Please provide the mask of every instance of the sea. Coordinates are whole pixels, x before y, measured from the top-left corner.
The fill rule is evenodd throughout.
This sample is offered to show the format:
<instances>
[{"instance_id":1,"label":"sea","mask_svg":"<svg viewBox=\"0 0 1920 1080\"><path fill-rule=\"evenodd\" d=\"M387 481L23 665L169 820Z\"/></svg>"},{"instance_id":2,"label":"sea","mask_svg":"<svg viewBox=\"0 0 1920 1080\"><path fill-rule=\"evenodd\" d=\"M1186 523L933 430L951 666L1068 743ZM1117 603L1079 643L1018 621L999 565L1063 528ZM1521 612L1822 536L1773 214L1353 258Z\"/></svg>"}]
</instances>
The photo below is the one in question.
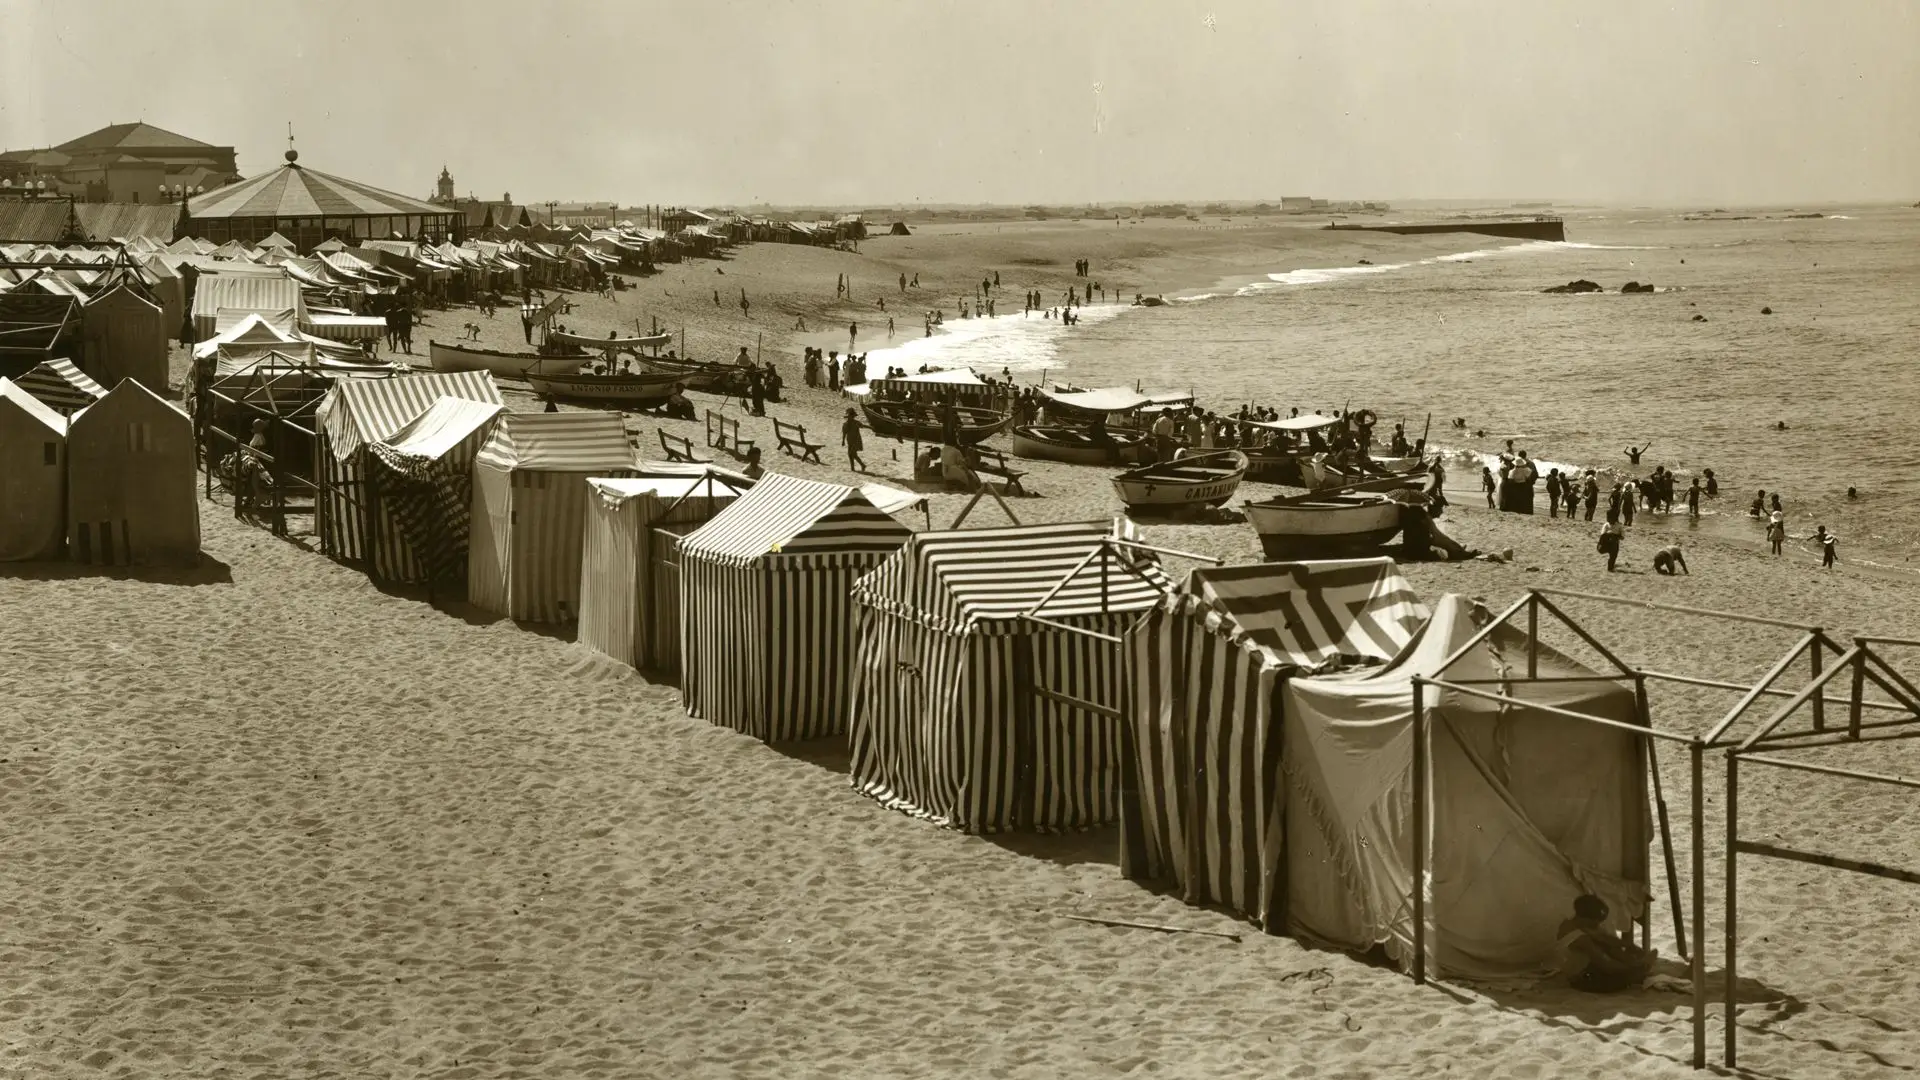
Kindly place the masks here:
<instances>
[{"instance_id":1,"label":"sea","mask_svg":"<svg viewBox=\"0 0 1920 1080\"><path fill-rule=\"evenodd\" d=\"M1920 571L1920 208L1864 207L1714 213L1642 210L1565 211L1567 242L1505 240L1463 233L1406 237L1365 233L1345 266L1328 256L1276 250L1273 267L1251 267L1210 287L1166 294L1169 305L1093 304L1073 328L1037 317L949 320L942 333L875 354L871 364L962 366L1033 382L1193 391L1202 406L1225 413L1247 402L1303 411L1370 408L1381 418L1381 439L1396 421L1449 456L1449 489L1455 500L1478 499L1479 466L1511 441L1548 468L1596 469L1605 477L1640 476L1661 465L1679 476L1680 513L1640 517L1641 525L1759 540L1762 526L1747 513L1756 491L1780 494L1797 547L1821 524L1839 536L1842 559ZM1710 467L1721 485L1698 522L1685 519L1685 485ZM1594 280L1605 293L1553 295L1540 290L1577 279ZM1629 280L1655 286L1653 294L1618 292ZM1649 446L1636 469L1624 453L1628 446Z\"/></svg>"}]
</instances>

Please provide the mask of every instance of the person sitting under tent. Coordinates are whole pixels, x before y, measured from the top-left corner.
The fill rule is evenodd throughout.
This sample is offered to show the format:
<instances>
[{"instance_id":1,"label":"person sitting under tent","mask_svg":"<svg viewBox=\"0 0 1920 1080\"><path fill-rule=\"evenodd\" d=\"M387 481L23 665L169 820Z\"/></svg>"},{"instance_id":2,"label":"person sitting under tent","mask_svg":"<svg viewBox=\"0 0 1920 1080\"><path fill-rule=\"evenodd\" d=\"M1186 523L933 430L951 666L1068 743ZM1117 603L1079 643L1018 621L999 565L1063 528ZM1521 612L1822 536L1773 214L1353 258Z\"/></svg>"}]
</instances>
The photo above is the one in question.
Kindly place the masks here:
<instances>
[{"instance_id":1,"label":"person sitting under tent","mask_svg":"<svg viewBox=\"0 0 1920 1080\"><path fill-rule=\"evenodd\" d=\"M1560 923L1556 944L1562 958L1561 972L1574 989L1592 993L1608 993L1639 987L1647 978L1657 957L1657 950L1643 949L1604 929L1602 925L1609 914L1609 907L1597 896L1585 894L1574 899L1574 916Z\"/></svg>"}]
</instances>

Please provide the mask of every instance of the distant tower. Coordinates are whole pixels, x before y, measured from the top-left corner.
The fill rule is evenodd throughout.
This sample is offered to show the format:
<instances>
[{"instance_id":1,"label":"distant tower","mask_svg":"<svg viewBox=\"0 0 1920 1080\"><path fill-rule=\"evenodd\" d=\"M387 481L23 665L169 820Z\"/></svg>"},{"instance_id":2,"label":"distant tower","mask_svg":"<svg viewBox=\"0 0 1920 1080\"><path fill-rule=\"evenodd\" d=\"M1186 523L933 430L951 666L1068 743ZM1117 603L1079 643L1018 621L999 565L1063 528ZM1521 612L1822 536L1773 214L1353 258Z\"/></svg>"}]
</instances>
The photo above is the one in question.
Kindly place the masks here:
<instances>
[{"instance_id":1,"label":"distant tower","mask_svg":"<svg viewBox=\"0 0 1920 1080\"><path fill-rule=\"evenodd\" d=\"M437 190L435 202L450 203L456 200L454 180L445 165L437 180Z\"/></svg>"}]
</instances>

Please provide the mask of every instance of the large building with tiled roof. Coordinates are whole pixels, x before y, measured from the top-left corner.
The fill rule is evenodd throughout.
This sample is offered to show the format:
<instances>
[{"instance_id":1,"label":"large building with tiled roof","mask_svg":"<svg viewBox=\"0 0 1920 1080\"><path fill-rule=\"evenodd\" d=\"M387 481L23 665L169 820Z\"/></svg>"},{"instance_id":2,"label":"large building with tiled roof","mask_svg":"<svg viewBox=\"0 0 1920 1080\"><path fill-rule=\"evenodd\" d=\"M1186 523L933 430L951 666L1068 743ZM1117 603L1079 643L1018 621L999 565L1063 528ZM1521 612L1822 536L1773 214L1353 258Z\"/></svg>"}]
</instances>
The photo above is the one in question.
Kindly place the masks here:
<instances>
[{"instance_id":1,"label":"large building with tiled roof","mask_svg":"<svg viewBox=\"0 0 1920 1080\"><path fill-rule=\"evenodd\" d=\"M182 187L210 190L238 179L235 150L230 146L216 146L143 122L113 124L51 147L0 152L0 180L15 186L46 181L51 189L87 202L149 203L170 201L170 191Z\"/></svg>"}]
</instances>

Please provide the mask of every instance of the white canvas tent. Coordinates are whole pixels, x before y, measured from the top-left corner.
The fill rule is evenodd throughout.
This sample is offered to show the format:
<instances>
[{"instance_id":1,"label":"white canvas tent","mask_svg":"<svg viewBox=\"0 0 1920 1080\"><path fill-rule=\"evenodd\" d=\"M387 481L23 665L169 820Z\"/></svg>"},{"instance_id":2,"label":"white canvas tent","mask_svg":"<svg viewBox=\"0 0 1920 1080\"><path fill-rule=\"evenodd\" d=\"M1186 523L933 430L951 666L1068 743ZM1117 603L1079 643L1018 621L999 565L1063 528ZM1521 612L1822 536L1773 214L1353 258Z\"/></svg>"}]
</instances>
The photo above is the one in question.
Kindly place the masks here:
<instances>
[{"instance_id":1,"label":"white canvas tent","mask_svg":"<svg viewBox=\"0 0 1920 1080\"><path fill-rule=\"evenodd\" d=\"M1530 677L1527 635L1504 625L1448 663L1479 631L1470 602L1449 594L1409 645L1385 667L1291 680L1284 689L1284 870L1287 929L1303 939L1358 951L1381 945L1396 963L1411 968L1414 954L1412 796L1415 759L1413 681L1447 667L1448 680L1511 679L1504 692L1524 705L1492 700L1430 685L1424 703L1428 734L1427 969L1469 980L1518 980L1554 971L1557 928L1580 893L1598 894L1611 908L1612 929L1623 930L1646 910L1651 823L1646 788L1644 735L1547 711L1558 709L1628 725L1641 723L1634 693L1538 642L1536 675Z\"/></svg>"},{"instance_id":2,"label":"white canvas tent","mask_svg":"<svg viewBox=\"0 0 1920 1080\"><path fill-rule=\"evenodd\" d=\"M904 543L910 531L874 504L861 489L769 472L725 510L685 538L681 545L683 695L688 713L771 742L816 738L843 733L846 725L848 673L852 644L850 589L856 580Z\"/></svg>"},{"instance_id":3,"label":"white canvas tent","mask_svg":"<svg viewBox=\"0 0 1920 1080\"><path fill-rule=\"evenodd\" d=\"M35 561L59 558L66 540L66 419L13 382L0 377L0 561Z\"/></svg>"},{"instance_id":4,"label":"white canvas tent","mask_svg":"<svg viewBox=\"0 0 1920 1080\"><path fill-rule=\"evenodd\" d=\"M132 379L123 381L103 398L72 416L68 425L68 549L73 561L101 565L197 565L201 555L195 433L191 419L179 408Z\"/></svg>"},{"instance_id":5,"label":"white canvas tent","mask_svg":"<svg viewBox=\"0 0 1920 1080\"><path fill-rule=\"evenodd\" d=\"M1122 555L1102 542L1112 531L1108 522L921 532L854 586L858 623L850 713L851 779L858 790L890 806L953 828L972 832L1085 828L1115 819L1123 777L1119 710L1124 684L1122 657L1111 644L1060 628L1060 624L1114 636L1159 601L1166 583L1156 563ZM1113 711L1113 715L1077 708L1034 693L1042 685ZM1054 626L1023 618L1038 613Z\"/></svg>"},{"instance_id":6,"label":"white canvas tent","mask_svg":"<svg viewBox=\"0 0 1920 1080\"><path fill-rule=\"evenodd\" d=\"M617 476L631 473L635 457L618 412L503 413L473 464L473 509L475 525L468 569L468 600L476 606L517 620L548 623L572 622L578 615L583 541L588 499L587 479L592 476Z\"/></svg>"},{"instance_id":7,"label":"white canvas tent","mask_svg":"<svg viewBox=\"0 0 1920 1080\"><path fill-rule=\"evenodd\" d=\"M578 643L635 668L672 672L679 670L679 636L678 539L715 516L751 485L731 483L718 474L677 477L589 478L581 565Z\"/></svg>"}]
</instances>

